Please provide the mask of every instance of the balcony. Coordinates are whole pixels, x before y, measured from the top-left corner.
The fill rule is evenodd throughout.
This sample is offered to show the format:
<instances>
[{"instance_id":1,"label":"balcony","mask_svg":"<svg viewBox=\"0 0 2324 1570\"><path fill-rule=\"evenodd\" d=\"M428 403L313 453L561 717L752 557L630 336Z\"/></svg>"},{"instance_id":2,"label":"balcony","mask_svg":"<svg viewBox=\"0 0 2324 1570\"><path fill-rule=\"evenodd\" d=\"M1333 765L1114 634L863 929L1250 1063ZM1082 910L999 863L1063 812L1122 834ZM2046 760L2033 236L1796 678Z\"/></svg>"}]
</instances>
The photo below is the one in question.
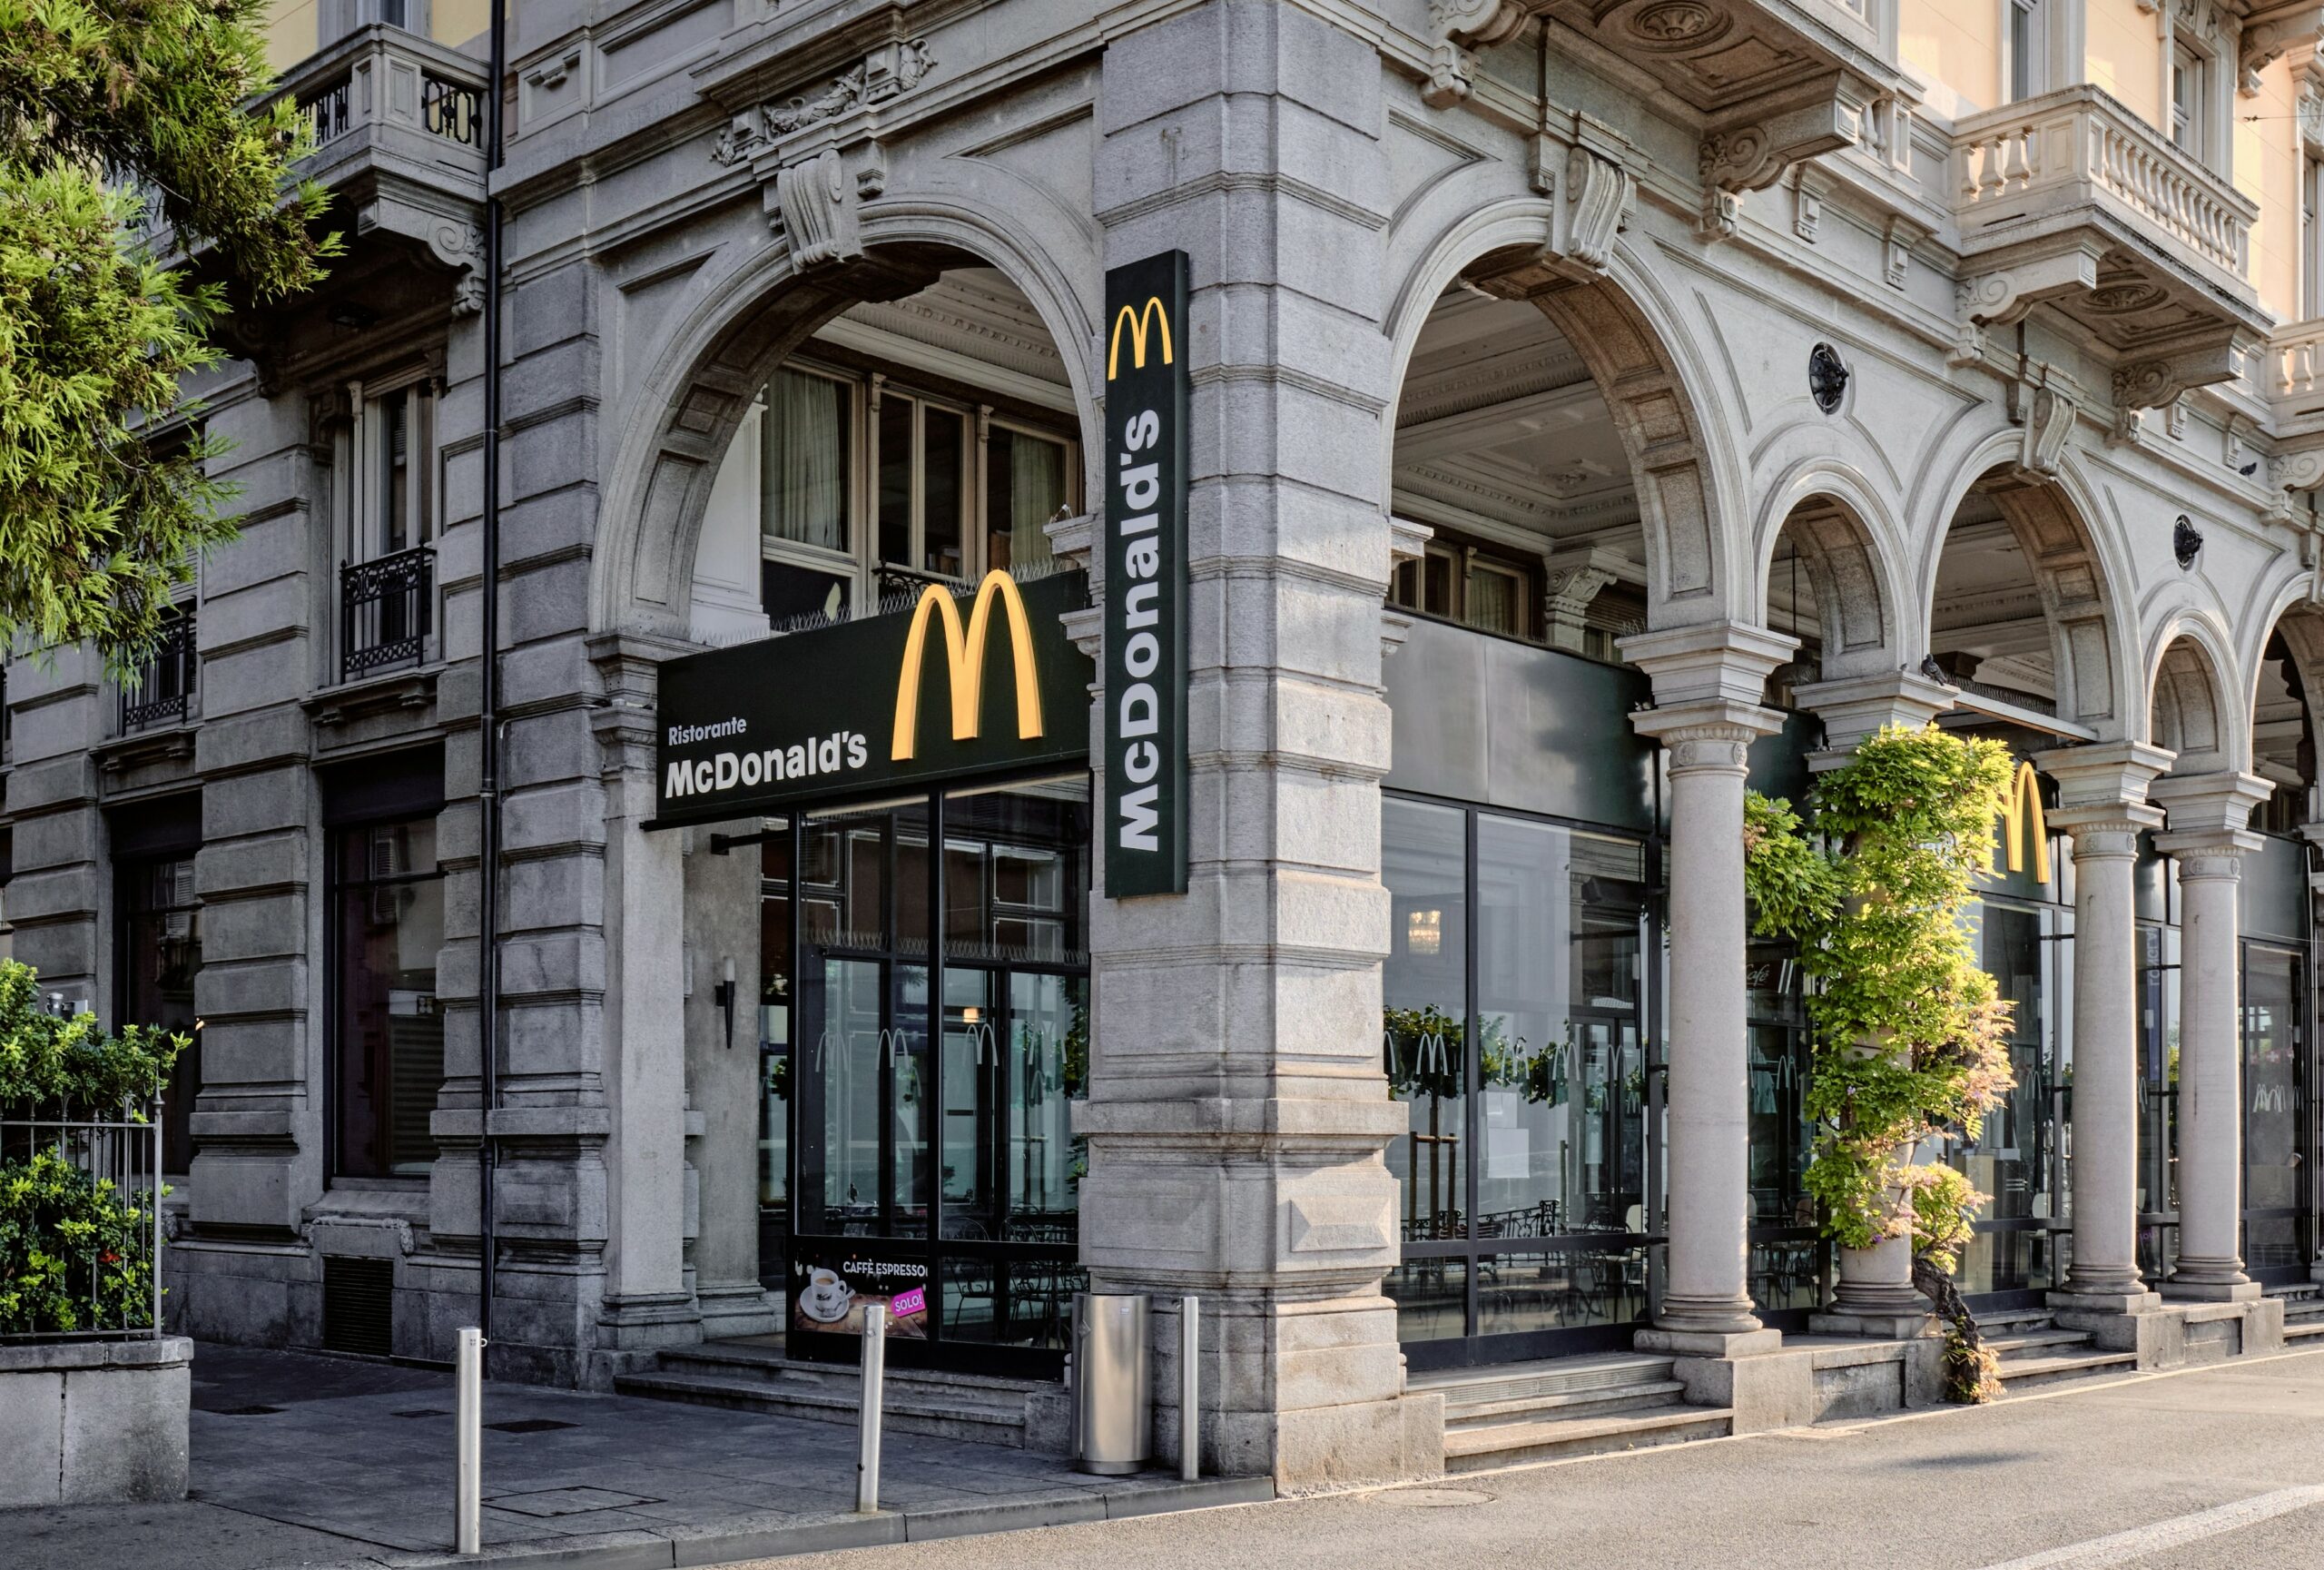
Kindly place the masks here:
<instances>
[{"instance_id":1,"label":"balcony","mask_svg":"<svg viewBox=\"0 0 2324 1570\"><path fill-rule=\"evenodd\" d=\"M1963 350L1972 358L1985 330L2018 321L2036 303L2046 303L2119 359L2116 401L2159 408L2184 390L2233 378L2236 345L2262 339L2270 324L2245 274L2255 203L2098 87L2083 84L1963 118L1955 123L1951 201L1959 225L1964 285Z\"/></svg>"},{"instance_id":2,"label":"balcony","mask_svg":"<svg viewBox=\"0 0 2324 1570\"><path fill-rule=\"evenodd\" d=\"M320 183L335 197L328 222L370 248L386 239L407 255L425 257L453 273L455 313L468 313L481 306L481 230L486 183L483 113L488 81L484 66L454 50L394 26L372 24L333 43L287 74L278 91L299 104L314 129L315 150L299 164L298 173Z\"/></svg>"},{"instance_id":3,"label":"balcony","mask_svg":"<svg viewBox=\"0 0 2324 1570\"><path fill-rule=\"evenodd\" d=\"M195 614L189 606L163 620L160 640L144 664L121 686L118 732L124 736L144 730L182 724L190 717L190 701L194 694L199 663L195 647Z\"/></svg>"},{"instance_id":4,"label":"balcony","mask_svg":"<svg viewBox=\"0 0 2324 1570\"><path fill-rule=\"evenodd\" d=\"M418 666L425 662L432 625L433 597L433 549L423 546L369 561L344 564L340 569L340 681L348 682L402 666Z\"/></svg>"}]
</instances>

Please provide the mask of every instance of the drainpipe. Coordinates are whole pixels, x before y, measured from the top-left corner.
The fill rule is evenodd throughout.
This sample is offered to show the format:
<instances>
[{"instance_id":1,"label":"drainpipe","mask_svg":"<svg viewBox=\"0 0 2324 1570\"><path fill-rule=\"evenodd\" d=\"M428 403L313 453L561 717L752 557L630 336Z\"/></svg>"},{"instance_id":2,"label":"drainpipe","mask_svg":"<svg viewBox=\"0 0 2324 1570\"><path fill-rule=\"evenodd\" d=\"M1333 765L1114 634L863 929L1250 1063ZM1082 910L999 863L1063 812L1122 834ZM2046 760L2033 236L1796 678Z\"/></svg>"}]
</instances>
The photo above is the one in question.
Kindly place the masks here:
<instances>
[{"instance_id":1,"label":"drainpipe","mask_svg":"<svg viewBox=\"0 0 2324 1570\"><path fill-rule=\"evenodd\" d=\"M500 828L498 767L497 580L499 565L499 434L502 403L503 206L489 184L503 162L503 86L507 72L507 0L492 0L489 23L489 77L485 122L487 181L484 253L484 393L482 462L481 609L478 736L479 932L478 1014L479 1061L479 1276L478 1321L487 1346L493 1340L497 1249L495 1213L496 1143L491 1120L498 1103L497 1032L499 981L497 933Z\"/></svg>"}]
</instances>

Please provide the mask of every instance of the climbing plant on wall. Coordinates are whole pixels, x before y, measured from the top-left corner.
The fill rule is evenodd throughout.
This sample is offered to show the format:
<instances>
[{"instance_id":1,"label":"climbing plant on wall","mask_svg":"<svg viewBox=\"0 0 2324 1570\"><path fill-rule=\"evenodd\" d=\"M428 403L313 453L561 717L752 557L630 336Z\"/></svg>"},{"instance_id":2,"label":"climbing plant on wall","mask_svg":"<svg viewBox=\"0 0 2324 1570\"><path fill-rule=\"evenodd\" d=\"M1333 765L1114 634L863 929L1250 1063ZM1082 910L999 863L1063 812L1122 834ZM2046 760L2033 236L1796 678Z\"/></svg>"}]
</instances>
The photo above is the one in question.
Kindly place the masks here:
<instances>
[{"instance_id":1,"label":"climbing plant on wall","mask_svg":"<svg viewBox=\"0 0 2324 1570\"><path fill-rule=\"evenodd\" d=\"M1787 801L1750 794L1746 804L1746 882L1758 933L1794 940L1806 977L1812 1069L1805 1109L1818 1131L1805 1185L1823 1205L1827 1234L1851 1249L1910 1237L1914 1282L1945 1320L1947 1396L1959 1401L1988 1401L1999 1389L1994 1362L1953 1280L1974 1209L1984 1200L1958 1170L1915 1159L1945 1136L1975 1140L1984 1118L2013 1084L2005 1040L2011 1008L1978 963L1966 915L1975 876L1993 868L1993 834L2012 782L2011 759L2001 743L1950 735L1932 726L1919 730L1890 726L1860 745L1848 763L1817 777L1803 820Z\"/></svg>"}]
</instances>

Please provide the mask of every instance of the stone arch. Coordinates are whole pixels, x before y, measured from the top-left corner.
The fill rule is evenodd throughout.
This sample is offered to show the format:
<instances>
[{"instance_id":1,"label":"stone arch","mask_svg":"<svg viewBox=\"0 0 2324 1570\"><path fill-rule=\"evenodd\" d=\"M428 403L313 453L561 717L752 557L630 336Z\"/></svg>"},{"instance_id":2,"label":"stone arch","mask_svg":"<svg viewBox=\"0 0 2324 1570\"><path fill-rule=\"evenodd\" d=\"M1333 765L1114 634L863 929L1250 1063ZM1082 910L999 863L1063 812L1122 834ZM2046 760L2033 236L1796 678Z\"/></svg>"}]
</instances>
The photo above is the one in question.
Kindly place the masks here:
<instances>
[{"instance_id":1,"label":"stone arch","mask_svg":"<svg viewBox=\"0 0 2324 1570\"><path fill-rule=\"evenodd\" d=\"M2025 432L2014 429L1994 433L1968 450L1937 494L1943 502L1919 565L1924 635L1933 647L1940 637L1936 599L1947 545L1965 503L1980 494L1995 507L2024 558L2046 624L2058 718L2090 730L2101 740L2133 739L2146 721L2134 638L2124 629L2122 585L2132 579L2091 521L2103 515L2070 454L2060 457L2051 469L2030 469L2023 463Z\"/></svg>"},{"instance_id":2,"label":"stone arch","mask_svg":"<svg viewBox=\"0 0 2324 1570\"><path fill-rule=\"evenodd\" d=\"M1775 563L1781 540L1789 536L1814 596L1822 639L1821 678L1828 680L1892 672L1907 661L1896 578L1883 542L1895 538L1892 526L1876 493L1846 467L1815 459L1797 467L1772 489L1762 508L1756 529L1754 597L1762 622L1774 588Z\"/></svg>"},{"instance_id":3,"label":"stone arch","mask_svg":"<svg viewBox=\"0 0 2324 1570\"><path fill-rule=\"evenodd\" d=\"M2171 774L2181 775L2243 771L2248 761L2246 726L2230 695L2241 690L2224 675L2233 667L2224 637L2206 621L2190 617L2164 629L2158 652L2149 664L2149 737L2153 744L2174 753Z\"/></svg>"},{"instance_id":4,"label":"stone arch","mask_svg":"<svg viewBox=\"0 0 2324 1570\"><path fill-rule=\"evenodd\" d=\"M783 245L764 244L721 269L724 253L704 265L707 275L689 289L690 301L644 384L607 478L593 566L592 629L684 637L689 624L692 568L713 477L760 386L816 330L855 304L908 297L953 266L990 265L1027 295L1059 349L1080 414L1086 462L1094 463L1100 443L1088 354L1097 336L1096 307L1059 260L1090 249L1071 235L1036 240L993 216L1001 211L923 198L879 203L862 214L862 256L800 274ZM1094 253L1085 272L1098 275Z\"/></svg>"},{"instance_id":5,"label":"stone arch","mask_svg":"<svg viewBox=\"0 0 2324 1570\"><path fill-rule=\"evenodd\" d=\"M2317 782L2319 740L2324 740L2324 607L2311 594L2311 575L2304 571L2279 588L2267 616L2260 620L2256 640L2249 645L2242 668L2246 678L2239 711L2250 723L2250 771L2269 780L2280 792L2292 786L2311 794ZM2290 738L2289 750L2261 707L2271 686L2295 686L2301 735ZM2310 794L2297 800L2298 822L2310 822L2318 805ZM2289 671L2274 670L2270 652L2280 643ZM2282 773L2288 752L2295 781Z\"/></svg>"},{"instance_id":6,"label":"stone arch","mask_svg":"<svg viewBox=\"0 0 2324 1570\"><path fill-rule=\"evenodd\" d=\"M1557 209L1540 198L1511 198L1472 211L1446 227L1407 269L1384 325L1392 346L1389 384L1401 399L1412 358L1431 310L1447 288L1464 281L1497 298L1531 302L1573 344L1610 410L1636 486L1649 586L1649 626L1678 626L1754 617L1734 498L1743 491L1735 465L1716 441L1722 426L1704 392L1709 378L1685 360L1677 314L1629 243L1617 238L1600 272L1566 262L1543 248ZM1393 463L1395 402L1384 420L1383 469Z\"/></svg>"}]
</instances>

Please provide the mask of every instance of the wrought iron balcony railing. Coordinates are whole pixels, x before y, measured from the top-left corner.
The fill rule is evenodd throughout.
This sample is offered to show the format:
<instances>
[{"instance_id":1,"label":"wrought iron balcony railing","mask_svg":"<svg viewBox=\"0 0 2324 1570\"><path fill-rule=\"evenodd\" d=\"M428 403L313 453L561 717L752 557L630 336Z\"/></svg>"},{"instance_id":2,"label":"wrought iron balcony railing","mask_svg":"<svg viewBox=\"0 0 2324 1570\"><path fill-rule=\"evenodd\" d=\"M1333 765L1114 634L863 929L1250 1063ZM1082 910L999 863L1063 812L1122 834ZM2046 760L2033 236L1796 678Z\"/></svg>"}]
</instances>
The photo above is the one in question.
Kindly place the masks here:
<instances>
[{"instance_id":1,"label":"wrought iron balcony railing","mask_svg":"<svg viewBox=\"0 0 2324 1570\"><path fill-rule=\"evenodd\" d=\"M432 623L434 585L432 548L423 546L369 561L343 564L340 570L340 679L344 681L401 665L419 665L425 660Z\"/></svg>"},{"instance_id":2,"label":"wrought iron balcony railing","mask_svg":"<svg viewBox=\"0 0 2324 1570\"><path fill-rule=\"evenodd\" d=\"M162 725L182 722L189 715L189 701L195 690L198 665L195 640L196 618L189 607L165 619L160 642L135 676L122 687L119 730L124 735Z\"/></svg>"}]
</instances>

